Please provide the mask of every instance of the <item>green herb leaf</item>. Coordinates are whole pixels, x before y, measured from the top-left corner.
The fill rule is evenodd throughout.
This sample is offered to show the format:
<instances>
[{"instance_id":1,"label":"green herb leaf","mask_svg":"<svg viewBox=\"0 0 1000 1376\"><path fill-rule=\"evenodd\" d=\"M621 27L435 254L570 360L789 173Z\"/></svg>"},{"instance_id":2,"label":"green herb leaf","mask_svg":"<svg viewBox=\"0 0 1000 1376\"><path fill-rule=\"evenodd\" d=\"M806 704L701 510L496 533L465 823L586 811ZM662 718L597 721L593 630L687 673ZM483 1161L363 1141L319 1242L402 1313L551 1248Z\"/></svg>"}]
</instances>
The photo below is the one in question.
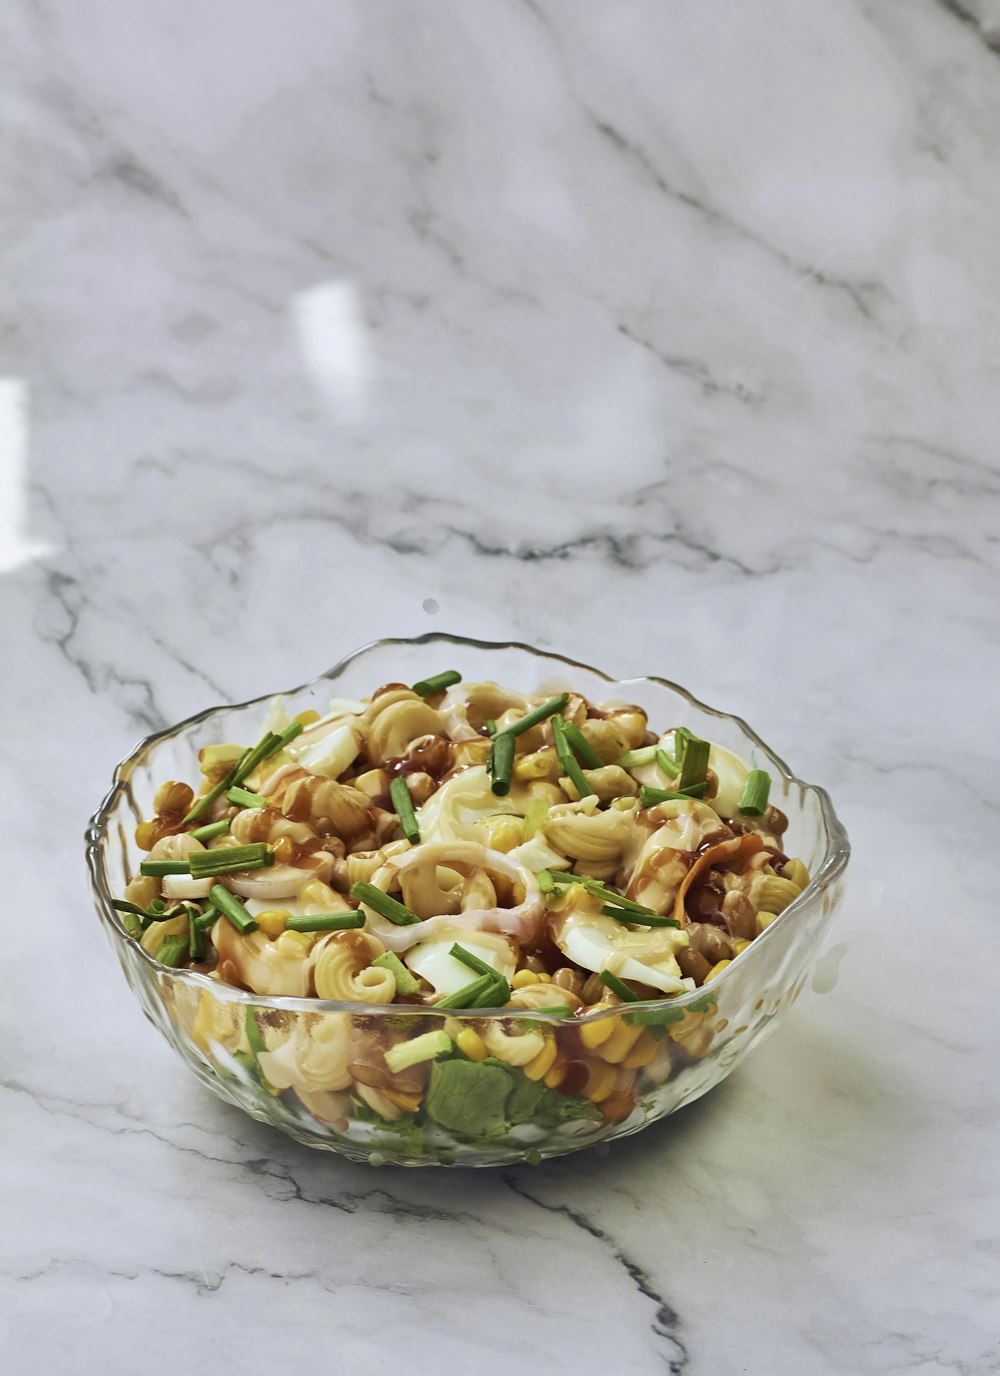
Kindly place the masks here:
<instances>
[{"instance_id":1,"label":"green herb leaf","mask_svg":"<svg viewBox=\"0 0 1000 1376\"><path fill-rule=\"evenodd\" d=\"M505 1105L512 1086L511 1078L504 1067L455 1058L434 1063L424 1105L427 1116L442 1126L466 1137L489 1137L501 1134L507 1127Z\"/></svg>"}]
</instances>

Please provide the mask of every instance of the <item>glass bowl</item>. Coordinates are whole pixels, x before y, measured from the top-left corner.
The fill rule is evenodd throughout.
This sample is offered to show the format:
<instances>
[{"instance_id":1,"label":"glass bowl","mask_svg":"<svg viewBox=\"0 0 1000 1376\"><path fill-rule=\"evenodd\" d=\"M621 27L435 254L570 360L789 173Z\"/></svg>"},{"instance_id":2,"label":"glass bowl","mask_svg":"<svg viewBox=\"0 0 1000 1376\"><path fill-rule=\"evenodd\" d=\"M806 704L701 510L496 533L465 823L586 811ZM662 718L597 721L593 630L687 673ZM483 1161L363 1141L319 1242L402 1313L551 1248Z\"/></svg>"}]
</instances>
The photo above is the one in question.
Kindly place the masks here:
<instances>
[{"instance_id":1,"label":"glass bowl","mask_svg":"<svg viewBox=\"0 0 1000 1376\"><path fill-rule=\"evenodd\" d=\"M132 837L137 822L153 814L153 797L164 779L193 779L199 749L210 744L257 739L269 695L238 706L212 708L142 741L116 771L113 787L87 828L87 859L97 911L132 989L146 1014L200 1081L222 1098L307 1145L373 1164L491 1166L549 1158L634 1133L703 1095L727 1076L794 1003L811 971L841 898L850 844L824 789L801 782L742 720L705 706L679 686L656 677L616 681L592 667L521 644L491 643L431 633L415 639L383 640L360 649L311 682L284 694L291 714L310 708L325 713L330 697L363 698L385 682L412 682L449 667L471 680L492 679L527 693L549 695L571 688L598 702L614 699L641 705L658 730L679 724L728 748L772 775L772 799L789 817L786 852L803 858L813 878L801 895L707 986L677 997L595 1012L574 1021L524 1009L457 1015L426 1008L253 995L195 972L164 967L128 936L110 901L124 892L142 857ZM387 1047L444 1027L463 1054L391 1073L383 1057Z\"/></svg>"}]
</instances>

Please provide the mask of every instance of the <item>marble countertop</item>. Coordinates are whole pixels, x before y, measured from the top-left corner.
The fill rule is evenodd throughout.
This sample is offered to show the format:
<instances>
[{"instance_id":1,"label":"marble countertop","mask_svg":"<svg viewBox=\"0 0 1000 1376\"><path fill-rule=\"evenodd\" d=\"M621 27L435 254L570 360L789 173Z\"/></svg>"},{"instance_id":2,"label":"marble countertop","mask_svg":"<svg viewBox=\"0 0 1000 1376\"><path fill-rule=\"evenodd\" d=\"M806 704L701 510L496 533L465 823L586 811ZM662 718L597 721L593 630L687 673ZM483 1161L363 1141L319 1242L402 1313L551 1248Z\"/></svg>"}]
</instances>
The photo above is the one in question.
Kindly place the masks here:
<instances>
[{"instance_id":1,"label":"marble countertop","mask_svg":"<svg viewBox=\"0 0 1000 1376\"><path fill-rule=\"evenodd\" d=\"M0 586L5 979L0 1011L1 1355L17 1374L311 1370L632 1373L988 1373L999 1364L997 1050L997 683L1000 678L1000 233L1000 14L992 0L674 5L556 0L264 4L14 0L4 14L5 328L0 340ZM816 984L773 1038L711 1096L611 1151L502 1172L374 1171L300 1148L202 1091L139 1013L89 907L81 856L84 823L135 738L203 707L302 681L369 638L431 630L530 640L625 674L660 672L751 721L803 776L828 786L855 843L848 897Z\"/></svg>"}]
</instances>

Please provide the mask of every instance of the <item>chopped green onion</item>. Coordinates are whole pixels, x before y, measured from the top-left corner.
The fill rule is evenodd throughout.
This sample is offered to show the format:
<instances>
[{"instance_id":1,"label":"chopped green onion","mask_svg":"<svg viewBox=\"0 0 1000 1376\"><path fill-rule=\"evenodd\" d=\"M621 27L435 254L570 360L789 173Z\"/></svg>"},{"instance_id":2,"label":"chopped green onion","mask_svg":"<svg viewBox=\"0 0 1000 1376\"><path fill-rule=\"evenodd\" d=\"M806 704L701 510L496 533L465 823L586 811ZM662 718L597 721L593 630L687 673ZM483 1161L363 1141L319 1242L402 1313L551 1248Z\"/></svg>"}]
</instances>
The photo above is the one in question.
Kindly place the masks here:
<instances>
[{"instance_id":1,"label":"chopped green onion","mask_svg":"<svg viewBox=\"0 0 1000 1376\"><path fill-rule=\"evenodd\" d=\"M226 818L195 829L188 833L191 837L203 843L229 831L232 819Z\"/></svg>"},{"instance_id":2,"label":"chopped green onion","mask_svg":"<svg viewBox=\"0 0 1000 1376\"><path fill-rule=\"evenodd\" d=\"M179 967L187 957L189 941L187 935L172 935L165 938L158 950L155 957L161 964L175 968Z\"/></svg>"},{"instance_id":3,"label":"chopped green onion","mask_svg":"<svg viewBox=\"0 0 1000 1376\"><path fill-rule=\"evenodd\" d=\"M561 717L555 717L552 726L558 758L566 774L574 785L580 798L591 795L595 792L587 782L566 738L565 725Z\"/></svg>"},{"instance_id":4,"label":"chopped green onion","mask_svg":"<svg viewBox=\"0 0 1000 1376\"><path fill-rule=\"evenodd\" d=\"M540 891L544 893L551 893L555 891L555 886L553 877L550 871L544 869L538 872L536 876Z\"/></svg>"},{"instance_id":5,"label":"chopped green onion","mask_svg":"<svg viewBox=\"0 0 1000 1376\"><path fill-rule=\"evenodd\" d=\"M282 749L303 730L302 722L293 721L280 733L267 732L256 746L244 752L231 771L208 792L198 799L183 820L184 825L201 817L223 793L235 785L241 784L264 759Z\"/></svg>"},{"instance_id":6,"label":"chopped green onion","mask_svg":"<svg viewBox=\"0 0 1000 1376\"><path fill-rule=\"evenodd\" d=\"M254 843L245 845L195 852L189 856L189 872L195 878L202 878L270 867L274 864L274 856L265 843Z\"/></svg>"},{"instance_id":7,"label":"chopped green onion","mask_svg":"<svg viewBox=\"0 0 1000 1376\"><path fill-rule=\"evenodd\" d=\"M504 731L495 736L490 756L489 770L492 780L492 790L494 794L502 796L509 792L515 752L515 738L508 731Z\"/></svg>"},{"instance_id":8,"label":"chopped green onion","mask_svg":"<svg viewBox=\"0 0 1000 1376\"><path fill-rule=\"evenodd\" d=\"M470 1009L480 1007L499 1007L506 1003L510 996L510 987L506 980L494 974L481 976L455 993L437 1002L434 1007L440 1009Z\"/></svg>"},{"instance_id":9,"label":"chopped green onion","mask_svg":"<svg viewBox=\"0 0 1000 1376\"><path fill-rule=\"evenodd\" d=\"M543 1007L531 1010L534 1014L547 1015L557 1017L569 1017L573 1015L573 1009L567 1004L556 1005Z\"/></svg>"},{"instance_id":10,"label":"chopped green onion","mask_svg":"<svg viewBox=\"0 0 1000 1376\"><path fill-rule=\"evenodd\" d=\"M369 907L375 912L396 925L411 925L420 922L420 917L405 905L370 883L359 881L351 887L350 896Z\"/></svg>"},{"instance_id":11,"label":"chopped green onion","mask_svg":"<svg viewBox=\"0 0 1000 1376\"><path fill-rule=\"evenodd\" d=\"M535 798L529 803L523 819L523 832L525 840L530 840L546 821L548 817L549 805L543 798Z\"/></svg>"},{"instance_id":12,"label":"chopped green onion","mask_svg":"<svg viewBox=\"0 0 1000 1376\"><path fill-rule=\"evenodd\" d=\"M300 721L294 720L278 734L278 745L274 751L268 753L277 753L283 749L305 729L304 724Z\"/></svg>"},{"instance_id":13,"label":"chopped green onion","mask_svg":"<svg viewBox=\"0 0 1000 1376\"><path fill-rule=\"evenodd\" d=\"M267 1050L266 1043L261 1032L253 1008L248 1007L246 1011L245 1028L248 1043L252 1053L255 1058Z\"/></svg>"},{"instance_id":14,"label":"chopped green onion","mask_svg":"<svg viewBox=\"0 0 1000 1376\"><path fill-rule=\"evenodd\" d=\"M200 932L204 932L213 926L218 919L220 915L214 904L210 904L203 912L194 919L195 925Z\"/></svg>"},{"instance_id":15,"label":"chopped green onion","mask_svg":"<svg viewBox=\"0 0 1000 1376\"><path fill-rule=\"evenodd\" d=\"M653 910L606 887L602 881L594 879L588 876L572 874L560 871L542 871L554 885L565 884L581 884L594 896L599 898L605 903L638 915L635 920L640 920L645 916L655 916Z\"/></svg>"},{"instance_id":16,"label":"chopped green onion","mask_svg":"<svg viewBox=\"0 0 1000 1376\"><path fill-rule=\"evenodd\" d=\"M656 914L652 912L642 913L637 913L625 908L604 905L601 912L621 922L637 924L649 927L680 927L680 923L672 917Z\"/></svg>"},{"instance_id":17,"label":"chopped green onion","mask_svg":"<svg viewBox=\"0 0 1000 1376\"><path fill-rule=\"evenodd\" d=\"M188 861L145 860L140 863L139 869L141 875L149 877L158 877L172 875L190 874Z\"/></svg>"},{"instance_id":18,"label":"chopped green onion","mask_svg":"<svg viewBox=\"0 0 1000 1376\"><path fill-rule=\"evenodd\" d=\"M686 1014L684 1009L676 1008L653 1008L639 1010L625 1015L625 1021L634 1026L644 1026L652 1028L660 1027L683 1020Z\"/></svg>"},{"instance_id":19,"label":"chopped green onion","mask_svg":"<svg viewBox=\"0 0 1000 1376\"><path fill-rule=\"evenodd\" d=\"M771 780L770 776L766 771L758 770L752 770L748 773L738 805L739 811L745 815L752 816L762 816L767 807Z\"/></svg>"},{"instance_id":20,"label":"chopped green onion","mask_svg":"<svg viewBox=\"0 0 1000 1376\"><path fill-rule=\"evenodd\" d=\"M236 930L244 934L257 930L258 924L239 899L221 884L217 884L212 887L210 894L212 902L222 916L226 918Z\"/></svg>"},{"instance_id":21,"label":"chopped green onion","mask_svg":"<svg viewBox=\"0 0 1000 1376\"><path fill-rule=\"evenodd\" d=\"M354 910L289 916L286 921L286 930L301 932L334 931L357 929L365 925L366 918L364 913Z\"/></svg>"},{"instance_id":22,"label":"chopped green onion","mask_svg":"<svg viewBox=\"0 0 1000 1376\"><path fill-rule=\"evenodd\" d=\"M701 795L707 787L707 783L693 785L685 791L661 789L643 785L640 790L640 806L644 808L652 807L664 802L674 800L691 800Z\"/></svg>"},{"instance_id":23,"label":"chopped green onion","mask_svg":"<svg viewBox=\"0 0 1000 1376\"><path fill-rule=\"evenodd\" d=\"M419 982L406 967L395 953L387 951L371 962L375 967L388 969L394 976L397 995L404 996L415 993L419 987Z\"/></svg>"},{"instance_id":24,"label":"chopped green onion","mask_svg":"<svg viewBox=\"0 0 1000 1376\"><path fill-rule=\"evenodd\" d=\"M570 721L564 720L562 730L569 745L578 757L581 763L588 768L597 769L603 767L603 762L600 757L578 727Z\"/></svg>"},{"instance_id":25,"label":"chopped green onion","mask_svg":"<svg viewBox=\"0 0 1000 1376\"><path fill-rule=\"evenodd\" d=\"M176 916L184 910L185 904L178 904L168 911L162 900L153 899L148 910L123 900L111 900L111 906L120 913L133 915L145 920L147 925L155 922L167 920Z\"/></svg>"},{"instance_id":26,"label":"chopped green onion","mask_svg":"<svg viewBox=\"0 0 1000 1376\"><path fill-rule=\"evenodd\" d=\"M662 771L672 778L676 777L680 772L680 768L673 758L663 749L658 748L655 755L656 761Z\"/></svg>"},{"instance_id":27,"label":"chopped green onion","mask_svg":"<svg viewBox=\"0 0 1000 1376\"><path fill-rule=\"evenodd\" d=\"M564 709L568 701L568 694L565 692L534 709L523 717L504 728L504 732L516 737Z\"/></svg>"},{"instance_id":28,"label":"chopped green onion","mask_svg":"<svg viewBox=\"0 0 1000 1376\"><path fill-rule=\"evenodd\" d=\"M640 996L635 993L616 976L609 971L605 970L598 973L599 980L610 990L616 994L623 1002L641 1002Z\"/></svg>"},{"instance_id":29,"label":"chopped green onion","mask_svg":"<svg viewBox=\"0 0 1000 1376\"><path fill-rule=\"evenodd\" d=\"M429 697L461 681L462 674L455 670L447 670L412 685L413 691L421 697Z\"/></svg>"},{"instance_id":30,"label":"chopped green onion","mask_svg":"<svg viewBox=\"0 0 1000 1376\"><path fill-rule=\"evenodd\" d=\"M385 1062L391 1073L397 1073L416 1064L431 1060L450 1052L453 1044L447 1032L442 1029L437 1029L393 1046L384 1053Z\"/></svg>"},{"instance_id":31,"label":"chopped green onion","mask_svg":"<svg viewBox=\"0 0 1000 1376\"><path fill-rule=\"evenodd\" d=\"M194 909L188 908L189 933L188 940L188 957L191 962L198 963L204 960L206 954L204 937L203 933L196 923L196 913Z\"/></svg>"},{"instance_id":32,"label":"chopped green onion","mask_svg":"<svg viewBox=\"0 0 1000 1376\"><path fill-rule=\"evenodd\" d=\"M706 782L710 748L710 742L696 737L692 737L686 742L678 787L683 790Z\"/></svg>"},{"instance_id":33,"label":"chopped green onion","mask_svg":"<svg viewBox=\"0 0 1000 1376\"><path fill-rule=\"evenodd\" d=\"M679 727L674 729L673 738L673 756L678 765L682 764L685 751L688 743L693 738L693 734L687 727Z\"/></svg>"},{"instance_id":34,"label":"chopped green onion","mask_svg":"<svg viewBox=\"0 0 1000 1376\"><path fill-rule=\"evenodd\" d=\"M451 946L449 954L456 959L481 975L487 975L493 978L497 977L499 972L493 967L459 944L455 943Z\"/></svg>"},{"instance_id":35,"label":"chopped green onion","mask_svg":"<svg viewBox=\"0 0 1000 1376\"><path fill-rule=\"evenodd\" d=\"M491 718L484 718L483 727L491 737L497 734L497 724L495 720Z\"/></svg>"},{"instance_id":36,"label":"chopped green onion","mask_svg":"<svg viewBox=\"0 0 1000 1376\"><path fill-rule=\"evenodd\" d=\"M393 806L400 820L401 827L406 837L412 844L416 845L420 843L420 833L411 795L405 780L401 777L392 778L390 786L390 795Z\"/></svg>"},{"instance_id":37,"label":"chopped green onion","mask_svg":"<svg viewBox=\"0 0 1000 1376\"><path fill-rule=\"evenodd\" d=\"M657 746L650 745L627 752L620 756L616 762L621 767L626 769L642 766L654 762L657 755Z\"/></svg>"},{"instance_id":38,"label":"chopped green onion","mask_svg":"<svg viewBox=\"0 0 1000 1376\"><path fill-rule=\"evenodd\" d=\"M143 926L132 904L123 904L113 901L111 906L120 912L122 925L129 936L137 940L141 938L144 930Z\"/></svg>"},{"instance_id":39,"label":"chopped green onion","mask_svg":"<svg viewBox=\"0 0 1000 1376\"><path fill-rule=\"evenodd\" d=\"M249 749L244 751L230 771L226 774L206 793L196 800L192 807L183 819L182 826L199 819L226 791L229 787L238 782L237 774L240 767L253 752Z\"/></svg>"},{"instance_id":40,"label":"chopped green onion","mask_svg":"<svg viewBox=\"0 0 1000 1376\"><path fill-rule=\"evenodd\" d=\"M229 802L245 808L262 808L268 806L268 799L262 795L234 786L227 791L226 797Z\"/></svg>"}]
</instances>

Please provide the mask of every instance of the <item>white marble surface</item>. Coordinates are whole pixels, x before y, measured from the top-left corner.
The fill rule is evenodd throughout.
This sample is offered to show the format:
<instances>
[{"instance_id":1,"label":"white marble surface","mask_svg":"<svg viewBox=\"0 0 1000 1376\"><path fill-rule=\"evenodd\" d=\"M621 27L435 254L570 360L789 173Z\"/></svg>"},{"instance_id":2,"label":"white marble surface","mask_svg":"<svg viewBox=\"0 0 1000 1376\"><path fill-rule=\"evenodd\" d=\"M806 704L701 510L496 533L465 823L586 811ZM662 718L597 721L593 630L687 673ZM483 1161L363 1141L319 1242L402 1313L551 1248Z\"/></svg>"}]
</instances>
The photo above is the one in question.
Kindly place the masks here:
<instances>
[{"instance_id":1,"label":"white marble surface","mask_svg":"<svg viewBox=\"0 0 1000 1376\"><path fill-rule=\"evenodd\" d=\"M991 0L697 4L563 0L315 3L10 0L1 87L5 231L0 562L4 936L0 1350L11 1373L324 1370L627 1373L983 1373L999 1370L996 880L1000 369L1000 16ZM139 1014L88 907L80 835L116 761L140 734L209 704L301 681L367 638L433 629L525 638L625 673L662 672L751 720L803 775L829 786L856 844L851 894L833 940L844 957L834 991L809 997L749 1064L702 1103L610 1152L501 1173L371 1171L299 1148L202 1092Z\"/></svg>"}]
</instances>

